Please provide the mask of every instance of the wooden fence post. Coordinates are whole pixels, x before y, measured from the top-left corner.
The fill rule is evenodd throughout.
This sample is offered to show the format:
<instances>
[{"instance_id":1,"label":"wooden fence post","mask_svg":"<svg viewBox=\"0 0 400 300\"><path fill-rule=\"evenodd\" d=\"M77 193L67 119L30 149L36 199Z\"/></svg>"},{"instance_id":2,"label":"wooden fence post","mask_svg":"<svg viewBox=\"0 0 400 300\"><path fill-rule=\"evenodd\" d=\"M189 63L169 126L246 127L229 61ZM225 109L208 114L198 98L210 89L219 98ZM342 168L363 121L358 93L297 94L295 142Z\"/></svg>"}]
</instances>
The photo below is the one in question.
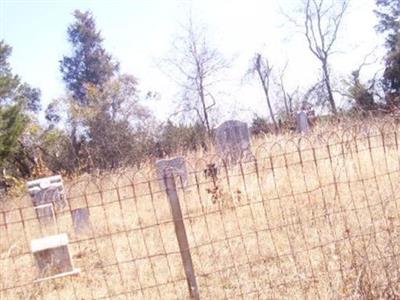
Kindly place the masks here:
<instances>
[{"instance_id":1,"label":"wooden fence post","mask_svg":"<svg viewBox=\"0 0 400 300\"><path fill-rule=\"evenodd\" d=\"M166 189L167 196L169 201L172 213L176 235L178 242L185 273L188 285L191 298L196 300L200 299L193 265L189 246L184 223L183 220L181 208L177 192L173 170L169 168L164 170L164 181Z\"/></svg>"}]
</instances>

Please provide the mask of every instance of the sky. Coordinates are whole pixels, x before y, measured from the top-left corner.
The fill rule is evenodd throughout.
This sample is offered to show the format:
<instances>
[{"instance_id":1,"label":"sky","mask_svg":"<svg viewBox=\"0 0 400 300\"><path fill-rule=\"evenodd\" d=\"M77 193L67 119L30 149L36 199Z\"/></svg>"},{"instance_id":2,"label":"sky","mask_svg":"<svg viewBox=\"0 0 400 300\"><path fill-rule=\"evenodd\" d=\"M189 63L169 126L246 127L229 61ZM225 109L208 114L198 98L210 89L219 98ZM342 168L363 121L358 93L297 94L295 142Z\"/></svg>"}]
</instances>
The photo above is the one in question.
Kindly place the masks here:
<instances>
[{"instance_id":1,"label":"sky","mask_svg":"<svg viewBox=\"0 0 400 300\"><path fill-rule=\"evenodd\" d=\"M111 0L0 0L0 38L14 48L9 62L14 72L30 85L41 89L43 106L47 105L52 99L63 96L66 92L59 69L59 61L71 51L67 38L67 26L73 22L72 12L76 9L92 11L104 41L104 47L120 62L121 72L132 74L138 79L141 96L148 91L157 91L161 96L153 100L142 100L154 113L158 120L164 121L175 111L179 101L180 87L160 69L160 61L171 54L171 46L190 14L195 22L205 25L207 30L207 40L211 46L217 48L231 63L231 67L218 87L217 98L219 115L214 122L232 118L248 121L255 115L268 116L267 105L258 82L244 76L255 52L260 52L270 59L275 75L288 63L285 79L288 89L293 90L298 87L303 90L314 83L319 76L319 65L308 49L300 29L288 20L282 12L297 17L298 0ZM334 81L339 83L351 73L363 60L365 55L373 51L369 61L374 63L365 68L363 74L365 78L382 69L383 37L376 33L374 27L378 23L374 13L374 0L350 0L350 5L340 30L331 61L331 65Z\"/></svg>"}]
</instances>

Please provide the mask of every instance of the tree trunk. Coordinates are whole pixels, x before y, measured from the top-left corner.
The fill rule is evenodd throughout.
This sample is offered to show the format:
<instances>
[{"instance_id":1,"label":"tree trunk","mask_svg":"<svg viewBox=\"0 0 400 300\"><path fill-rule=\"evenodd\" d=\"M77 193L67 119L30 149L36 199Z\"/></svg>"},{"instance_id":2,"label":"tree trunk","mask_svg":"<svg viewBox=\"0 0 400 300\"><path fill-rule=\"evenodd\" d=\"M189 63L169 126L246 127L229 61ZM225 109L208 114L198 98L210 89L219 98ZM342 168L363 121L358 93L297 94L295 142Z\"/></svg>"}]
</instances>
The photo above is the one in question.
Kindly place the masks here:
<instances>
[{"instance_id":1,"label":"tree trunk","mask_svg":"<svg viewBox=\"0 0 400 300\"><path fill-rule=\"evenodd\" d=\"M293 108L292 101L293 103L292 98L293 97L289 95L288 97L289 103L289 112L291 117L293 113Z\"/></svg>"},{"instance_id":2,"label":"tree trunk","mask_svg":"<svg viewBox=\"0 0 400 300\"><path fill-rule=\"evenodd\" d=\"M78 141L77 132L77 126L75 122L72 123L72 128L71 137L72 147L73 153L75 157L73 158L75 159L74 166L75 167L79 165L80 160L79 153L80 155L81 142Z\"/></svg>"},{"instance_id":3,"label":"tree trunk","mask_svg":"<svg viewBox=\"0 0 400 300\"><path fill-rule=\"evenodd\" d=\"M327 90L328 94L328 100L330 104L331 108L331 112L335 115L337 115L337 110L330 82L329 72L328 70L327 61L326 59L322 62L323 66L324 80Z\"/></svg>"},{"instance_id":4,"label":"tree trunk","mask_svg":"<svg viewBox=\"0 0 400 300\"><path fill-rule=\"evenodd\" d=\"M207 131L208 135L210 139L212 138L212 134L208 116L207 108L206 106L204 92L202 80L200 78L199 94L202 105L203 112L204 116L204 121Z\"/></svg>"},{"instance_id":5,"label":"tree trunk","mask_svg":"<svg viewBox=\"0 0 400 300\"><path fill-rule=\"evenodd\" d=\"M276 133L277 131L278 133L278 126L274 116L273 110L270 101L268 87L266 86L265 79L264 81L261 73L259 69L257 67L257 70L262 86L266 97L267 103L269 109L270 115L274 125Z\"/></svg>"},{"instance_id":6,"label":"tree trunk","mask_svg":"<svg viewBox=\"0 0 400 300\"><path fill-rule=\"evenodd\" d=\"M288 98L283 82L281 78L281 84L280 82L282 92L283 94L284 104L285 106L286 116L288 120L290 117L290 113L288 103L288 99L286 98Z\"/></svg>"}]
</instances>

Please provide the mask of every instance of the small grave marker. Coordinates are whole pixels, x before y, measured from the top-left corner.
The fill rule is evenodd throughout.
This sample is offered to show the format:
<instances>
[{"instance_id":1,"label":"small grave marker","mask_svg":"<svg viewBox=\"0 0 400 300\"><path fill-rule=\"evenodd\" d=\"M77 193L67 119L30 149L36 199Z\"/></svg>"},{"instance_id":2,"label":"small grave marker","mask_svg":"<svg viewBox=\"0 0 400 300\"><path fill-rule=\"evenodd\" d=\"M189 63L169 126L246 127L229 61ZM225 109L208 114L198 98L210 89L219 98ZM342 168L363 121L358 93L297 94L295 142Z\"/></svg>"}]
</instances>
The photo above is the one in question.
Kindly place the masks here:
<instances>
[{"instance_id":1,"label":"small grave marker","mask_svg":"<svg viewBox=\"0 0 400 300\"><path fill-rule=\"evenodd\" d=\"M78 274L81 270L74 268L68 245L68 237L65 233L63 234L53 235L31 241L31 250L35 258L39 271L39 279L36 281L42 281L61 277L65 276Z\"/></svg>"},{"instance_id":2,"label":"small grave marker","mask_svg":"<svg viewBox=\"0 0 400 300\"><path fill-rule=\"evenodd\" d=\"M182 178L182 180L183 186L187 186L188 182L188 176L185 159L183 156L179 156L169 159L162 159L157 161L156 164L156 168L157 176L159 180L160 186L164 191L165 187L165 186L163 178L164 176L165 170L170 169L171 169L174 175ZM177 181L180 182L180 180Z\"/></svg>"},{"instance_id":3,"label":"small grave marker","mask_svg":"<svg viewBox=\"0 0 400 300\"><path fill-rule=\"evenodd\" d=\"M247 123L234 120L230 120L221 124L216 130L216 135L217 149L220 155L222 155L224 159L230 159L230 161L234 163L241 159L244 154L251 155L251 147L250 134Z\"/></svg>"},{"instance_id":4,"label":"small grave marker","mask_svg":"<svg viewBox=\"0 0 400 300\"><path fill-rule=\"evenodd\" d=\"M297 113L296 118L297 131L300 133L308 133L310 129L308 117L307 113L303 110L302 110Z\"/></svg>"},{"instance_id":5,"label":"small grave marker","mask_svg":"<svg viewBox=\"0 0 400 300\"><path fill-rule=\"evenodd\" d=\"M82 234L86 232L90 229L90 216L89 209L87 208L79 208L77 209L71 211L71 212L75 233L80 234Z\"/></svg>"}]
</instances>

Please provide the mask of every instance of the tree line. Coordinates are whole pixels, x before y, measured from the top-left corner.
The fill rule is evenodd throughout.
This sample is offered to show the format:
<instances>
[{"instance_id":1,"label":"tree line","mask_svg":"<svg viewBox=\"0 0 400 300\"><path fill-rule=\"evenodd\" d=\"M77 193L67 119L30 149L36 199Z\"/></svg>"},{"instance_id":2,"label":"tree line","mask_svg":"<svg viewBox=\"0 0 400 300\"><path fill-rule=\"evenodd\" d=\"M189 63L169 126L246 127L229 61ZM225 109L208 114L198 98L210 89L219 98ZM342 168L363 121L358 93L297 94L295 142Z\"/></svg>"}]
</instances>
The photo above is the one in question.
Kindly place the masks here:
<instances>
[{"instance_id":1,"label":"tree line","mask_svg":"<svg viewBox=\"0 0 400 300\"><path fill-rule=\"evenodd\" d=\"M140 165L150 158L160 158L182 151L206 150L213 136L214 112L218 97L215 93L215 87L229 69L230 63L219 51L208 43L206 31L190 20L182 34L172 45L173 55L164 59L162 68L181 86L181 107L175 113L192 122L175 123L169 120L160 124L139 98L137 80L134 75L121 73L118 61L104 48L101 33L96 27L95 19L91 12L77 10L73 13L74 21L67 29L68 38L72 51L60 60L59 66L67 92L64 96L53 100L46 108L41 107L41 91L25 83L12 70L8 61L13 49L4 41L0 41L0 164L2 184L10 184L11 179L39 176L34 169L41 163L52 173L72 174L113 169L125 166ZM320 64L321 75L318 81L302 94L299 90L288 90L284 80L286 67L277 72L265 53L256 53L251 61L247 74L259 83L266 101L269 115L268 119L255 116L251 127L254 134L277 132L283 123L290 123L294 112L302 102L312 102L314 106L324 107L334 115L356 111L390 111L400 108L400 2L396 0L376 0L378 20L375 29L386 37L385 47L387 52L384 58L385 68L381 78L374 77L366 81L361 81L360 74L363 64L351 73L342 92L351 102L351 107L344 110L339 108L331 77L331 55L350 0L303 0L300 15L294 19L288 18L301 27L310 52ZM46 125L39 121L37 116L41 109L45 111ZM272 96L271 85L279 92ZM274 96L279 105L272 105ZM147 97L154 97L153 93L148 92Z\"/></svg>"}]
</instances>

